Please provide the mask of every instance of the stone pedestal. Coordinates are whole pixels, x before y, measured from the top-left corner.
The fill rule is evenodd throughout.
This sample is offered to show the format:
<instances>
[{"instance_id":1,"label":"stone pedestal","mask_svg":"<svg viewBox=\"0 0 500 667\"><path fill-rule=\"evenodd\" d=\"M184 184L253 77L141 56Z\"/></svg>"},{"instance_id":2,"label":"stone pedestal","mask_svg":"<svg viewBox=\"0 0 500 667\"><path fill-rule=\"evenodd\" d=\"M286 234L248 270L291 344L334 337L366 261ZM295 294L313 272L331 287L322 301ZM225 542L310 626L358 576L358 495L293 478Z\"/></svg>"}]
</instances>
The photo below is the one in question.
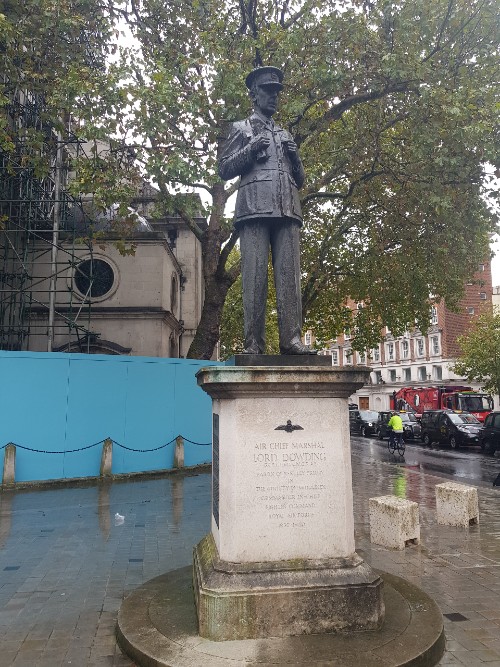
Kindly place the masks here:
<instances>
[{"instance_id":1,"label":"stone pedestal","mask_svg":"<svg viewBox=\"0 0 500 667\"><path fill-rule=\"evenodd\" d=\"M198 384L213 398L213 429L212 520L211 533L194 550L194 583L200 635L213 640L238 639L372 629L380 628L384 612L381 581L355 552L349 430L347 398L366 381L367 370L354 370L323 366L255 366L211 367L198 371Z\"/></svg>"}]
</instances>

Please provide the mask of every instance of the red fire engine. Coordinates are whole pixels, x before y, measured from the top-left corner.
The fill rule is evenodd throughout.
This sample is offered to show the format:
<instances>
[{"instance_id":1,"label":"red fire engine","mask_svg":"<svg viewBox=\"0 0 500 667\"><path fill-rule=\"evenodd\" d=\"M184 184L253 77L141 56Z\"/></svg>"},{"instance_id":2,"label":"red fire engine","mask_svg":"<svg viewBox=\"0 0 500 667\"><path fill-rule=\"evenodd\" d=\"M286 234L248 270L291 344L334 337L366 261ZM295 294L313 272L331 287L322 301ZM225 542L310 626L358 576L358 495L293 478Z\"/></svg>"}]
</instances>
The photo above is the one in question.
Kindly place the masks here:
<instances>
[{"instance_id":1,"label":"red fire engine","mask_svg":"<svg viewBox=\"0 0 500 667\"><path fill-rule=\"evenodd\" d=\"M478 392L467 386L450 385L450 386L414 387L404 387L398 391L394 391L391 397L391 409L398 410L408 410L416 413L418 419L424 410L449 409L465 411L473 414L482 422L493 409L493 399L489 394Z\"/></svg>"}]
</instances>

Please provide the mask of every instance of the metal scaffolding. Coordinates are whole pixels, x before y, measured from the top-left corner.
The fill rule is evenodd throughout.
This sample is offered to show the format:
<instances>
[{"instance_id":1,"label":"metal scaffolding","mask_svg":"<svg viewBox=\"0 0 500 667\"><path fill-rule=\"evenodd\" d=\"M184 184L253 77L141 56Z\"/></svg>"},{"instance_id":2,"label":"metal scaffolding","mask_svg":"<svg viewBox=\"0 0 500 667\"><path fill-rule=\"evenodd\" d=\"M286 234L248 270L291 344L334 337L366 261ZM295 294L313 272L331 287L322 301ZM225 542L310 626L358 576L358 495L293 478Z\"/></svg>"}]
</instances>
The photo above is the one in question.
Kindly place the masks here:
<instances>
[{"instance_id":1,"label":"metal scaffolding","mask_svg":"<svg viewBox=\"0 0 500 667\"><path fill-rule=\"evenodd\" d=\"M16 90L8 109L16 151L7 153L0 149L0 350L29 350L35 336L40 350L40 341L45 339L47 350L52 352L55 338L67 344L67 349L75 349L75 342L83 353L89 350L89 342L97 335L90 331L91 299L80 294L76 298L73 277L79 266L82 246L87 260L92 254L91 224L80 200L71 196L67 189L70 160L80 155L82 143L72 131L70 119L63 123L64 131L57 131L44 120L44 102L42 96ZM33 155L33 148L26 139L33 131L44 139L38 150L38 156L49 164L48 174L39 175ZM74 252L77 245L80 249L78 255Z\"/></svg>"}]
</instances>

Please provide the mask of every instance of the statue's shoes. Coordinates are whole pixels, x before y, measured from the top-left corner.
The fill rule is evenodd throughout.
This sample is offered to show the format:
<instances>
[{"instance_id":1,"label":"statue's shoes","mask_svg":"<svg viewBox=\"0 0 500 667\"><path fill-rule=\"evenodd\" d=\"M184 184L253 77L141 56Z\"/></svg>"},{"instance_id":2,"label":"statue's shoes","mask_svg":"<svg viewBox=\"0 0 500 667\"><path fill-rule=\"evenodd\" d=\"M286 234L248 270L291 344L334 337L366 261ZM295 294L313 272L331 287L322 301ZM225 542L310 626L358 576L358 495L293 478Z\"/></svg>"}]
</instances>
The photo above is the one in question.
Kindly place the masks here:
<instances>
[{"instance_id":1,"label":"statue's shoes","mask_svg":"<svg viewBox=\"0 0 500 667\"><path fill-rule=\"evenodd\" d=\"M264 353L257 347L251 346L243 350L242 354L251 355L261 355Z\"/></svg>"},{"instance_id":2,"label":"statue's shoes","mask_svg":"<svg viewBox=\"0 0 500 667\"><path fill-rule=\"evenodd\" d=\"M296 343L292 344L289 348L285 349L281 349L281 355L317 355L317 350L310 349L309 347L299 342Z\"/></svg>"}]
</instances>

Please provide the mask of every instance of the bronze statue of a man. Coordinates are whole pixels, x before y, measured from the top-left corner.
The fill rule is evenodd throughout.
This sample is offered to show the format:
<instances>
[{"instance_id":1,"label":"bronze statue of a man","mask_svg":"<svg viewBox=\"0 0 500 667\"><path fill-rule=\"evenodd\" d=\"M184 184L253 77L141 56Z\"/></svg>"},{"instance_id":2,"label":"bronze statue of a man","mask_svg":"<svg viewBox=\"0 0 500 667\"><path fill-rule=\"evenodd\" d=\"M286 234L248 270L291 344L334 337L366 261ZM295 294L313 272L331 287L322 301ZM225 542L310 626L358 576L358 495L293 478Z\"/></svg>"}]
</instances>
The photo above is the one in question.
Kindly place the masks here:
<instances>
[{"instance_id":1,"label":"bronze statue of a man","mask_svg":"<svg viewBox=\"0 0 500 667\"><path fill-rule=\"evenodd\" d=\"M272 255L277 301L280 348L282 354L295 355L316 353L301 342L300 235L302 216L298 190L304 183L304 171L297 147L290 133L277 126L272 119L277 109L278 94L283 88L283 73L277 67L259 67L250 72L245 81L254 105L254 113L248 118L233 124L219 160L219 173L222 179L227 180L240 176L235 213L235 226L239 230L243 289L245 354L263 354L265 350L265 319L267 295L268 258L270 245Z\"/></svg>"}]
</instances>

